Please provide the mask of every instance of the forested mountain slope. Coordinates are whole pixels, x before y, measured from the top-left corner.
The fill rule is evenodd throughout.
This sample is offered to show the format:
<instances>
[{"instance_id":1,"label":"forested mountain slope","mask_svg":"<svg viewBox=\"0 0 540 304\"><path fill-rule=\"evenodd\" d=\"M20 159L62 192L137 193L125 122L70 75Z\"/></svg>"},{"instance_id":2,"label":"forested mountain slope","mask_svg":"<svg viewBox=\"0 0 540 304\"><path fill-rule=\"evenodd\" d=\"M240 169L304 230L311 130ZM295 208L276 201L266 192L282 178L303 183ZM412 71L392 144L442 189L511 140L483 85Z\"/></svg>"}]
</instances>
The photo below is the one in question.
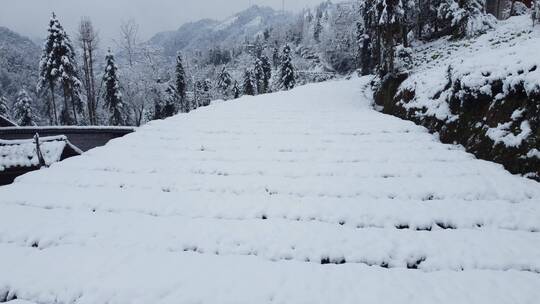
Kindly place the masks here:
<instances>
[{"instance_id":1,"label":"forested mountain slope","mask_svg":"<svg viewBox=\"0 0 540 304\"><path fill-rule=\"evenodd\" d=\"M218 46L225 48L233 48L243 44L247 41L254 40L258 35L263 36L264 32L273 28L283 26L293 22L293 14L280 12L274 10L268 7L253 6L248 9L232 16L223 21L218 21L207 19L185 24L175 31L159 33L150 39L149 43L163 47L167 55L174 56L177 51L205 51Z\"/></svg>"},{"instance_id":2,"label":"forested mountain slope","mask_svg":"<svg viewBox=\"0 0 540 304\"><path fill-rule=\"evenodd\" d=\"M31 91L35 91L35 85L37 82L37 73L38 75L37 64L39 57L40 47L35 44L29 39L22 36L4 27L0 27L0 96L6 97L9 101L13 101L18 91L23 88Z\"/></svg>"}]
</instances>

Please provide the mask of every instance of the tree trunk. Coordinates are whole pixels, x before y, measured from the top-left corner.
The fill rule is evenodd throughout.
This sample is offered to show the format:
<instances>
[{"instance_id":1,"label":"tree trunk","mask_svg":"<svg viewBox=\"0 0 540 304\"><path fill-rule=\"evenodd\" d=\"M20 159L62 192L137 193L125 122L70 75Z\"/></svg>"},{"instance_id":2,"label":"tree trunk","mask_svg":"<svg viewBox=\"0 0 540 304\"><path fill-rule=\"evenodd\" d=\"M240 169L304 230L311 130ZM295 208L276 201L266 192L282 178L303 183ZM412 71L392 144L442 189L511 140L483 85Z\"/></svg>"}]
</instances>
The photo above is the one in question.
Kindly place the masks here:
<instances>
[{"instance_id":1,"label":"tree trunk","mask_svg":"<svg viewBox=\"0 0 540 304\"><path fill-rule=\"evenodd\" d=\"M75 101L73 94L72 92L70 95L70 96L74 118L74 124L77 125L78 125L78 121L77 112Z\"/></svg>"},{"instance_id":2,"label":"tree trunk","mask_svg":"<svg viewBox=\"0 0 540 304\"><path fill-rule=\"evenodd\" d=\"M94 66L93 55L93 51L90 47L88 56L89 62L89 72L90 86L92 118L91 124L96 125L97 125L97 108L96 89L94 71L93 64Z\"/></svg>"},{"instance_id":3,"label":"tree trunk","mask_svg":"<svg viewBox=\"0 0 540 304\"><path fill-rule=\"evenodd\" d=\"M58 125L58 118L56 105L54 93L54 84L51 83L50 85L51 97L51 101L54 121L54 125Z\"/></svg>"}]
</instances>

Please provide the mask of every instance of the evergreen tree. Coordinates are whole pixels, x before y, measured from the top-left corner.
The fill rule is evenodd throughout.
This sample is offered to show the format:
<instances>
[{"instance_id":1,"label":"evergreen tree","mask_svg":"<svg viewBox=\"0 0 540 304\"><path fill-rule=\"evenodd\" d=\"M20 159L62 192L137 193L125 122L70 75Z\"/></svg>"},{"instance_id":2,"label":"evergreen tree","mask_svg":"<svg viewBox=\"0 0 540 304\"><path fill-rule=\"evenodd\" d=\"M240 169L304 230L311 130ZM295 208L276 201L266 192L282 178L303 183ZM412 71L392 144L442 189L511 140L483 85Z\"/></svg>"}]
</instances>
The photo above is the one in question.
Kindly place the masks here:
<instances>
[{"instance_id":1,"label":"evergreen tree","mask_svg":"<svg viewBox=\"0 0 540 304\"><path fill-rule=\"evenodd\" d=\"M239 98L241 94L240 89L238 85L238 83L239 82L235 81L233 86L232 91L234 98L234 99L238 99Z\"/></svg>"},{"instance_id":2,"label":"evergreen tree","mask_svg":"<svg viewBox=\"0 0 540 304\"><path fill-rule=\"evenodd\" d=\"M313 36L315 41L318 43L320 43L320 37L322 30L322 26L321 22L322 16L322 12L318 11L317 14L316 22L314 28Z\"/></svg>"},{"instance_id":3,"label":"evergreen tree","mask_svg":"<svg viewBox=\"0 0 540 304\"><path fill-rule=\"evenodd\" d=\"M58 85L62 90L64 97L64 107L62 111L61 120L63 124L69 124L78 123L77 112L81 112L83 108L82 101L80 97L80 93L81 83L79 79L76 65L74 48L69 37L54 14L54 12L49 23L48 36L45 43L42 54L39 67L39 72L38 91L43 92L47 86L50 94L50 102L49 106L51 123L58 124L58 113L55 98L55 89Z\"/></svg>"},{"instance_id":4,"label":"evergreen tree","mask_svg":"<svg viewBox=\"0 0 540 304\"><path fill-rule=\"evenodd\" d=\"M281 76L280 81L281 79L281 87L286 90L289 90L295 87L296 82L295 77L295 71L292 62L291 55L291 51L290 46L286 45L283 50L281 58L281 64L280 68Z\"/></svg>"},{"instance_id":5,"label":"evergreen tree","mask_svg":"<svg viewBox=\"0 0 540 304\"><path fill-rule=\"evenodd\" d=\"M164 111L165 105L165 101L161 91L159 87L159 83L158 83L153 86L151 90L150 95L153 101L154 108L150 116L151 121L152 120L160 120L165 118Z\"/></svg>"},{"instance_id":6,"label":"evergreen tree","mask_svg":"<svg viewBox=\"0 0 540 304\"><path fill-rule=\"evenodd\" d=\"M187 86L187 80L185 70L183 64L182 57L180 53L177 54L176 69L176 93L178 94L180 106L180 112L185 113L190 112L190 106L186 96Z\"/></svg>"},{"instance_id":7,"label":"evergreen tree","mask_svg":"<svg viewBox=\"0 0 540 304\"><path fill-rule=\"evenodd\" d=\"M4 96L0 96L0 116L2 116L6 118L8 118L10 117L9 112L8 104L7 100Z\"/></svg>"},{"instance_id":8,"label":"evergreen tree","mask_svg":"<svg viewBox=\"0 0 540 304\"><path fill-rule=\"evenodd\" d=\"M174 85L162 83L160 79L153 86L151 91L151 95L153 100L154 106L153 114L149 117L153 120L165 119L173 116L177 114L180 106L180 99L177 93Z\"/></svg>"},{"instance_id":9,"label":"evergreen tree","mask_svg":"<svg viewBox=\"0 0 540 304\"><path fill-rule=\"evenodd\" d=\"M114 56L110 50L109 50L105 60L106 64L105 71L103 77L103 81L105 89L102 96L104 100L106 108L110 114L109 123L114 126L125 125L123 97L120 88L118 77L118 68L115 62Z\"/></svg>"},{"instance_id":10,"label":"evergreen tree","mask_svg":"<svg viewBox=\"0 0 540 304\"><path fill-rule=\"evenodd\" d=\"M533 0L532 7L532 12L531 14L533 22L533 26L540 22L540 0Z\"/></svg>"},{"instance_id":11,"label":"evergreen tree","mask_svg":"<svg viewBox=\"0 0 540 304\"><path fill-rule=\"evenodd\" d=\"M42 53L39 66L39 79L37 87L39 92L43 92L47 88L50 95L49 104L48 104L50 120L51 124L58 125L58 118L57 107L55 99L55 89L61 75L59 71L62 55L60 51L60 44L63 30L54 12L49 22L48 35L45 42Z\"/></svg>"},{"instance_id":12,"label":"evergreen tree","mask_svg":"<svg viewBox=\"0 0 540 304\"><path fill-rule=\"evenodd\" d=\"M198 80L194 82L194 97L192 101L192 104L191 109L196 109L202 105L202 99L204 94L203 89L203 82Z\"/></svg>"},{"instance_id":13,"label":"evergreen tree","mask_svg":"<svg viewBox=\"0 0 540 304\"><path fill-rule=\"evenodd\" d=\"M272 69L269 58L263 54L260 59L263 71L264 78L263 79L263 83L264 89L262 93L268 93L271 91L270 88L270 82L272 75Z\"/></svg>"},{"instance_id":14,"label":"evergreen tree","mask_svg":"<svg viewBox=\"0 0 540 304\"><path fill-rule=\"evenodd\" d=\"M262 63L260 59L258 57L255 61L253 72L254 80L254 82L256 86L256 93L261 94L265 93L266 87L265 89L264 77L265 79L264 71L262 67Z\"/></svg>"},{"instance_id":15,"label":"evergreen tree","mask_svg":"<svg viewBox=\"0 0 540 304\"><path fill-rule=\"evenodd\" d=\"M279 66L281 62L280 58L279 51L278 47L275 47L273 50L272 58L274 67L275 68L277 69Z\"/></svg>"},{"instance_id":16,"label":"evergreen tree","mask_svg":"<svg viewBox=\"0 0 540 304\"><path fill-rule=\"evenodd\" d=\"M255 86L253 82L253 76L251 71L250 70L246 70L244 74L244 80L243 91L244 95L249 95L254 96L255 94Z\"/></svg>"},{"instance_id":17,"label":"evergreen tree","mask_svg":"<svg viewBox=\"0 0 540 304\"><path fill-rule=\"evenodd\" d=\"M63 89L64 101L64 112L69 112L69 108L71 105L71 111L68 121L64 121L64 124L79 124L80 120L77 114L82 114L84 110L84 104L81 98L81 91L82 83L79 78L78 70L75 56L75 52L68 34L64 31L62 31L60 53L62 54L62 58L59 71L61 73L60 84Z\"/></svg>"},{"instance_id":18,"label":"evergreen tree","mask_svg":"<svg viewBox=\"0 0 540 304\"><path fill-rule=\"evenodd\" d=\"M14 117L16 121L19 126L34 126L36 125L35 121L36 117L34 113L32 104L33 102L26 90L23 89L18 93L16 101L14 105Z\"/></svg>"},{"instance_id":19,"label":"evergreen tree","mask_svg":"<svg viewBox=\"0 0 540 304\"><path fill-rule=\"evenodd\" d=\"M380 56L380 33L378 30L379 13L376 0L367 0L360 3L360 21L358 21L356 25L357 29L357 67L359 68L362 75L367 75L372 73L375 66L378 64Z\"/></svg>"},{"instance_id":20,"label":"evergreen tree","mask_svg":"<svg viewBox=\"0 0 540 304\"><path fill-rule=\"evenodd\" d=\"M394 62L396 42L402 38L402 28L404 17L404 11L401 0L378 0L378 6L381 13L379 20L379 30L381 34L381 48L382 54L379 66L379 72L381 76L395 73L395 62Z\"/></svg>"},{"instance_id":21,"label":"evergreen tree","mask_svg":"<svg viewBox=\"0 0 540 304\"><path fill-rule=\"evenodd\" d=\"M224 66L221 72L218 77L218 87L221 91L225 98L228 96L229 88L231 87L232 83L232 78L228 71L227 71L225 67Z\"/></svg>"},{"instance_id":22,"label":"evergreen tree","mask_svg":"<svg viewBox=\"0 0 540 304\"><path fill-rule=\"evenodd\" d=\"M173 85L168 85L166 89L165 90L165 102L164 106L162 110L162 114L163 118L171 117L177 114L180 107L180 97L175 88Z\"/></svg>"},{"instance_id":23,"label":"evergreen tree","mask_svg":"<svg viewBox=\"0 0 540 304\"><path fill-rule=\"evenodd\" d=\"M212 88L212 83L210 79L206 79L201 83L202 85L202 91L200 97L202 107L203 106L208 106L211 104L212 98L211 92Z\"/></svg>"}]
</instances>

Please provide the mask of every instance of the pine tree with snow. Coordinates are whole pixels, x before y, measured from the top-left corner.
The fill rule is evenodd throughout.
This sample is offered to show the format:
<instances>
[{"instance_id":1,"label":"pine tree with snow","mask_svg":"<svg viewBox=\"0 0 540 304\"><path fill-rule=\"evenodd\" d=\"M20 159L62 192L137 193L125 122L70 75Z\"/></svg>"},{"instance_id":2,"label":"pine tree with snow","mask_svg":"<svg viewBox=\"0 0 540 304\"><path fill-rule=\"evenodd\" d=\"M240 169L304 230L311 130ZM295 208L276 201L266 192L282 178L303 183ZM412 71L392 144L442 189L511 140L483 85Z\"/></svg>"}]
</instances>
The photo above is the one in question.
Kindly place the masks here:
<instances>
[{"instance_id":1,"label":"pine tree with snow","mask_svg":"<svg viewBox=\"0 0 540 304\"><path fill-rule=\"evenodd\" d=\"M185 113L190 112L190 107L189 102L186 95L187 89L187 79L183 63L182 56L178 52L176 62L176 85L175 90L178 95L180 104L179 107L180 112Z\"/></svg>"},{"instance_id":2,"label":"pine tree with snow","mask_svg":"<svg viewBox=\"0 0 540 304\"><path fill-rule=\"evenodd\" d=\"M290 46L286 45L283 50L281 57L280 76L280 82L282 89L289 90L295 87L296 83L294 65L293 67L291 56L291 51Z\"/></svg>"},{"instance_id":3,"label":"pine tree with snow","mask_svg":"<svg viewBox=\"0 0 540 304\"><path fill-rule=\"evenodd\" d=\"M225 98L229 95L229 90L232 84L232 77L225 67L223 67L218 77L218 87Z\"/></svg>"},{"instance_id":4,"label":"pine tree with snow","mask_svg":"<svg viewBox=\"0 0 540 304\"><path fill-rule=\"evenodd\" d=\"M159 120L167 118L167 115L165 114L166 100L166 96L165 92L162 87L162 85L158 80L152 87L150 93L151 98L153 102L154 106L150 119L153 120Z\"/></svg>"},{"instance_id":5,"label":"pine tree with snow","mask_svg":"<svg viewBox=\"0 0 540 304\"><path fill-rule=\"evenodd\" d=\"M321 22L322 16L322 12L318 11L316 21L313 32L313 36L314 40L318 43L322 42L321 41L320 37L322 32L322 26Z\"/></svg>"},{"instance_id":6,"label":"pine tree with snow","mask_svg":"<svg viewBox=\"0 0 540 304\"><path fill-rule=\"evenodd\" d=\"M202 85L202 91L200 97L201 102L200 105L203 106L208 106L211 104L212 98L212 93L211 95L212 87L212 82L210 79L206 79L201 83Z\"/></svg>"},{"instance_id":7,"label":"pine tree with snow","mask_svg":"<svg viewBox=\"0 0 540 304\"><path fill-rule=\"evenodd\" d=\"M273 49L272 58L273 64L276 69L280 66L281 62L281 60L278 47L276 47Z\"/></svg>"},{"instance_id":8,"label":"pine tree with snow","mask_svg":"<svg viewBox=\"0 0 540 304\"><path fill-rule=\"evenodd\" d=\"M48 35L45 42L42 53L39 66L39 79L37 87L39 92L44 92L47 88L50 95L49 104L48 104L50 120L51 124L58 125L58 113L55 98L55 91L58 82L61 76L59 70L62 60L62 56L59 43L61 42L63 30L54 12L49 22Z\"/></svg>"},{"instance_id":9,"label":"pine tree with snow","mask_svg":"<svg viewBox=\"0 0 540 304\"><path fill-rule=\"evenodd\" d=\"M83 108L82 102L80 97L81 83L78 76L78 70L76 64L74 48L68 35L62 26L54 13L53 13L49 23L48 36L45 43L42 54L39 67L39 72L38 91L42 92L47 88L50 95L50 102L49 106L51 123L58 124L58 111L55 99L55 88L60 87L64 96L64 108L62 109L61 120L62 124L74 124L78 123L77 113L81 113Z\"/></svg>"},{"instance_id":10,"label":"pine tree with snow","mask_svg":"<svg viewBox=\"0 0 540 304\"><path fill-rule=\"evenodd\" d=\"M260 59L263 75L262 88L263 89L259 91L260 94L269 93L270 91L270 82L272 75L272 69L271 64L269 59L265 54L261 55Z\"/></svg>"},{"instance_id":11,"label":"pine tree with snow","mask_svg":"<svg viewBox=\"0 0 540 304\"><path fill-rule=\"evenodd\" d=\"M6 118L8 118L10 117L9 113L9 109L7 100L4 96L0 96L0 116L2 116Z\"/></svg>"},{"instance_id":12,"label":"pine tree with snow","mask_svg":"<svg viewBox=\"0 0 540 304\"><path fill-rule=\"evenodd\" d=\"M539 23L540 23L540 0L533 0L532 5L532 11L531 15L533 23L533 27L534 26Z\"/></svg>"},{"instance_id":13,"label":"pine tree with snow","mask_svg":"<svg viewBox=\"0 0 540 304\"><path fill-rule=\"evenodd\" d=\"M395 73L395 49L397 42L401 38L404 15L403 5L401 0L378 0L378 6L381 13L378 23L381 36L381 50L382 54L379 66L379 74L382 76Z\"/></svg>"},{"instance_id":14,"label":"pine tree with snow","mask_svg":"<svg viewBox=\"0 0 540 304\"><path fill-rule=\"evenodd\" d=\"M380 7L378 0L368 0L360 2L360 18L356 25L357 35L357 52L356 56L357 60L357 67L359 68L362 75L372 74L379 63L380 59L380 49L381 33L379 29Z\"/></svg>"},{"instance_id":15,"label":"pine tree with snow","mask_svg":"<svg viewBox=\"0 0 540 304\"><path fill-rule=\"evenodd\" d=\"M120 86L118 78L118 68L115 62L114 54L109 50L105 60L106 64L105 71L103 77L103 81L105 89L102 95L105 103L105 107L108 111L110 115L109 123L114 126L125 125L125 119L124 106L122 94L120 90Z\"/></svg>"},{"instance_id":16,"label":"pine tree with snow","mask_svg":"<svg viewBox=\"0 0 540 304\"><path fill-rule=\"evenodd\" d=\"M16 101L14 105L14 117L16 121L19 126L36 126L36 117L33 110L32 100L27 91L23 89L18 93Z\"/></svg>"},{"instance_id":17,"label":"pine tree with snow","mask_svg":"<svg viewBox=\"0 0 540 304\"><path fill-rule=\"evenodd\" d=\"M163 106L161 114L162 118L166 118L171 117L177 114L180 102L180 98L178 93L176 91L175 87L172 85L168 85L165 90L164 99L164 106Z\"/></svg>"},{"instance_id":18,"label":"pine tree with snow","mask_svg":"<svg viewBox=\"0 0 540 304\"><path fill-rule=\"evenodd\" d=\"M63 121L64 124L74 124L76 125L80 123L80 119L84 110L84 105L81 96L81 91L82 83L79 78L75 52L71 41L68 35L65 31L62 30L60 44L61 44L60 51L62 58L59 71L61 73L60 84L63 90L64 100L64 112L71 112L67 121Z\"/></svg>"},{"instance_id":19,"label":"pine tree with snow","mask_svg":"<svg viewBox=\"0 0 540 304\"><path fill-rule=\"evenodd\" d=\"M265 77L263 68L262 67L262 63L261 61L258 57L255 61L253 72L254 81L256 88L256 90L255 90L257 94L261 94L265 93L264 77Z\"/></svg>"},{"instance_id":20,"label":"pine tree with snow","mask_svg":"<svg viewBox=\"0 0 540 304\"><path fill-rule=\"evenodd\" d=\"M237 81L235 81L233 86L232 91L234 98L234 99L238 99L241 95L240 89Z\"/></svg>"},{"instance_id":21,"label":"pine tree with snow","mask_svg":"<svg viewBox=\"0 0 540 304\"><path fill-rule=\"evenodd\" d=\"M244 74L243 91L244 95L249 95L254 96L255 94L255 86L253 80L253 74L250 70L246 70Z\"/></svg>"}]
</instances>

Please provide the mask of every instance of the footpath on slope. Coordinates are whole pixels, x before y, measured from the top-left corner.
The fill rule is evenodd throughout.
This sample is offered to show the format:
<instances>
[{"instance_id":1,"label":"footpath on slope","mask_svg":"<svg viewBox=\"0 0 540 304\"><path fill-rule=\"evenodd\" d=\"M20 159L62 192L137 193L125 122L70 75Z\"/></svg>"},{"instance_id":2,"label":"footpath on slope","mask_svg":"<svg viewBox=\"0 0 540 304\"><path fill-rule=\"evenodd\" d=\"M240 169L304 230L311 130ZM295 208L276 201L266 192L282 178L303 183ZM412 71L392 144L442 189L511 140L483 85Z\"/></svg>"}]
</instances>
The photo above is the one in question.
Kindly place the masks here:
<instances>
[{"instance_id":1,"label":"footpath on slope","mask_svg":"<svg viewBox=\"0 0 540 304\"><path fill-rule=\"evenodd\" d=\"M19 178L15 184L0 188L0 302L59 303L367 303L537 303L540 293L540 184L508 173L500 165L478 160L458 146L443 145L423 127L374 111L367 91L368 78L304 86L291 91L252 97L246 97L151 123L132 134L77 157Z\"/></svg>"}]
</instances>

